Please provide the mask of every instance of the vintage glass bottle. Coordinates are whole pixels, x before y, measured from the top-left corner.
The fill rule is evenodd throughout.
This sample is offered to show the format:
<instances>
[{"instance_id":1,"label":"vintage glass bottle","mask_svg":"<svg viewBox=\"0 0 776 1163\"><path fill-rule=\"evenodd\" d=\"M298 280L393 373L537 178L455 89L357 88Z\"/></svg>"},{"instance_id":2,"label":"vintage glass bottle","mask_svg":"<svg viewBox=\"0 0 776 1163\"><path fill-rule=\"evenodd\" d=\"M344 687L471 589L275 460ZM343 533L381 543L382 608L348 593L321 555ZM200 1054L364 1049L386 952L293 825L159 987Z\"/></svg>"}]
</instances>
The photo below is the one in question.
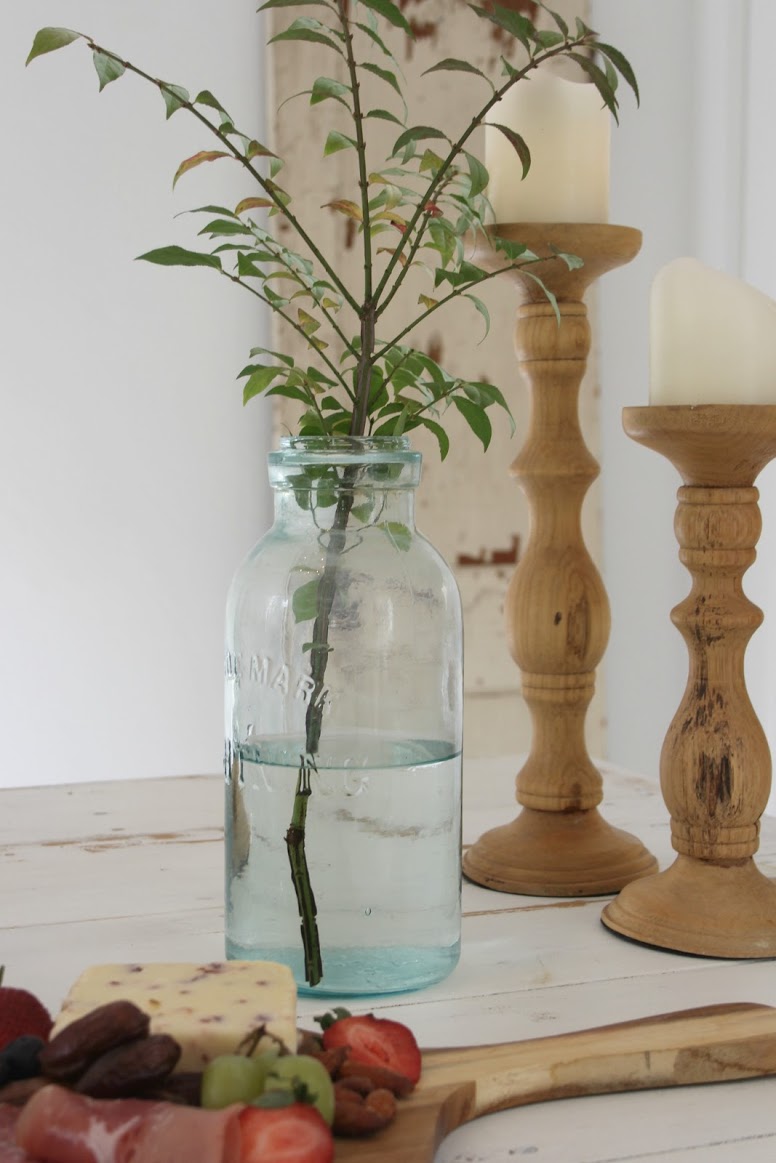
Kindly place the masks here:
<instances>
[{"instance_id":1,"label":"vintage glass bottle","mask_svg":"<svg viewBox=\"0 0 776 1163\"><path fill-rule=\"evenodd\" d=\"M416 989L446 977L458 961L460 937L462 638L460 597L448 565L414 526L414 500L422 460L405 438L285 438L268 459L275 502L275 523L238 569L228 599L226 655L226 941L228 957L279 960L292 966L300 990L326 994L374 994ZM320 951L320 982L310 962L317 943ZM311 898L318 910L310 935Z\"/></svg>"}]
</instances>

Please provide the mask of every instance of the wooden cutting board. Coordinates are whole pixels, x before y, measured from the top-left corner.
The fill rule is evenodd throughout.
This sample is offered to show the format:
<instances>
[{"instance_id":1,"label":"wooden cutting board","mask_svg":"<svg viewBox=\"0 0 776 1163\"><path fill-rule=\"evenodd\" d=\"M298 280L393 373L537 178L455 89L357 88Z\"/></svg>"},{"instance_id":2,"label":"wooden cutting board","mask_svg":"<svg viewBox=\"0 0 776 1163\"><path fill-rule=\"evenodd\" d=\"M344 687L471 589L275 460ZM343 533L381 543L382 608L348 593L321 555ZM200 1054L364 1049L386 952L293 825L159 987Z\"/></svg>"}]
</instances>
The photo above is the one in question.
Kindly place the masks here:
<instances>
[{"instance_id":1,"label":"wooden cutting board","mask_svg":"<svg viewBox=\"0 0 776 1163\"><path fill-rule=\"evenodd\" d=\"M491 1112L557 1098L726 1081L776 1074L776 1008L748 1003L734 1003L681 1011L552 1037L486 1046L423 1051L423 1074L411 1098L399 1102L398 1116L389 1128L370 1139L337 1142L336 1163L431 1163L441 1141L458 1126Z\"/></svg>"}]
</instances>

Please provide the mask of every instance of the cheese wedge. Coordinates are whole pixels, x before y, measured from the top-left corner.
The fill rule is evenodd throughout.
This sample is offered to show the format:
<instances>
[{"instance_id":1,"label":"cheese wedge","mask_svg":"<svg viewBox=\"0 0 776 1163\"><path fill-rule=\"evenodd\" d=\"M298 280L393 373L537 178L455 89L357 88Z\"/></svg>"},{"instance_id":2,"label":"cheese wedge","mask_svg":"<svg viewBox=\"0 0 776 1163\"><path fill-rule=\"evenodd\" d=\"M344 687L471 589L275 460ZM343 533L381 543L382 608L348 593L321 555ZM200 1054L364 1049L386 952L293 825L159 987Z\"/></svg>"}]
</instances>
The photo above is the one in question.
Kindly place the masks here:
<instances>
[{"instance_id":1,"label":"cheese wedge","mask_svg":"<svg viewBox=\"0 0 776 1163\"><path fill-rule=\"evenodd\" d=\"M215 1056L236 1051L248 1034L261 1027L265 1028L263 1043L266 1049L277 1039L293 1052L296 1048L296 986L289 967L272 962L252 961L231 961L202 964L180 963L109 964L89 967L73 984L55 1021L54 1034L76 1018L108 1002L123 999L133 1002L151 1017L151 1033L167 1033L181 1044L182 1052L176 1071L200 1071Z\"/></svg>"}]
</instances>

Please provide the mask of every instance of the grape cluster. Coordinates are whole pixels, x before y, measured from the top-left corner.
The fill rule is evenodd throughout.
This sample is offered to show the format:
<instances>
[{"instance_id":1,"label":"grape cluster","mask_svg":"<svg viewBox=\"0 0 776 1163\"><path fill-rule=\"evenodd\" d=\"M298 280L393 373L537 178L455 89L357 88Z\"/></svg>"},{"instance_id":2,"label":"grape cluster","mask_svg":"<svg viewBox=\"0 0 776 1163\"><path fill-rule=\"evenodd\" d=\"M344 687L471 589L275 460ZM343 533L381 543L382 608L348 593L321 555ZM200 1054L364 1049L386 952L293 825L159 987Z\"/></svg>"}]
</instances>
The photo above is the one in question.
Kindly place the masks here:
<instances>
[{"instance_id":1,"label":"grape cluster","mask_svg":"<svg viewBox=\"0 0 776 1163\"><path fill-rule=\"evenodd\" d=\"M204 1108L217 1109L236 1103L263 1105L275 1105L287 1101L303 1101L315 1106L329 1125L333 1122L335 1100L333 1082L324 1065L315 1058L301 1054L279 1055L278 1048L255 1056L232 1054L219 1056L207 1065L203 1073L201 1091L201 1103Z\"/></svg>"}]
</instances>

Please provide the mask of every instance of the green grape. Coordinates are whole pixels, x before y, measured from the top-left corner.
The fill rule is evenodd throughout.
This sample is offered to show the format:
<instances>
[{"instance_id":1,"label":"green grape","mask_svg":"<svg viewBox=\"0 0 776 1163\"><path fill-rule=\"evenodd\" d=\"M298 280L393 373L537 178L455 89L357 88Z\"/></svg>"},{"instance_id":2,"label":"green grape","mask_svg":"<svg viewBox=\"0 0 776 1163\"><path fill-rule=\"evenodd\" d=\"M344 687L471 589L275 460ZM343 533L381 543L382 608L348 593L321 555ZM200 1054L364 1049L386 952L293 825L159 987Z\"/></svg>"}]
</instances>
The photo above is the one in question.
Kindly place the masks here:
<instances>
[{"instance_id":1,"label":"green grape","mask_svg":"<svg viewBox=\"0 0 776 1163\"><path fill-rule=\"evenodd\" d=\"M235 1103L248 1103L263 1092L268 1072L274 1067L277 1057L277 1052L271 1052L253 1057L237 1054L222 1055L212 1060L206 1067L203 1073L201 1092L201 1105L209 1109L219 1109Z\"/></svg>"},{"instance_id":2,"label":"green grape","mask_svg":"<svg viewBox=\"0 0 776 1163\"><path fill-rule=\"evenodd\" d=\"M280 1090L287 1091L315 1106L329 1125L333 1122L335 1100L333 1084L329 1073L320 1061L307 1055L288 1055L279 1057L271 1068L265 1083L265 1093L271 1090Z\"/></svg>"}]
</instances>

